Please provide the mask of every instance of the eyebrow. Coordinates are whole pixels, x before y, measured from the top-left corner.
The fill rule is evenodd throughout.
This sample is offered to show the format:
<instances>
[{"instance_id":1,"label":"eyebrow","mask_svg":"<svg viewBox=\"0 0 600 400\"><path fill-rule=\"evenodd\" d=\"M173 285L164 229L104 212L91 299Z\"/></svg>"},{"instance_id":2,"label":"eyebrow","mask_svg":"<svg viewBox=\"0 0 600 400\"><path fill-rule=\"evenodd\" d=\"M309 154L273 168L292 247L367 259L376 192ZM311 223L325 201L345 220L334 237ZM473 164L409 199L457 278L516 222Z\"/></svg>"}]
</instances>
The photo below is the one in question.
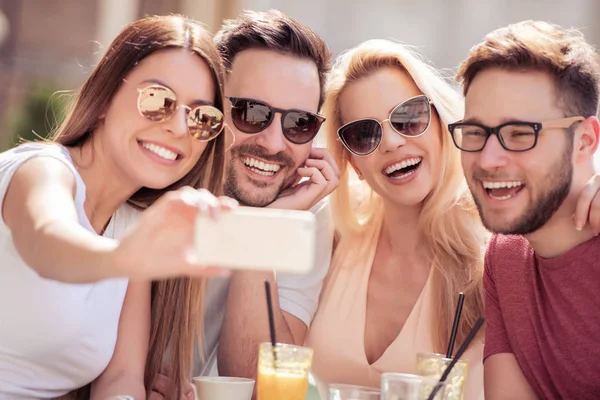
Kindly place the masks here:
<instances>
[{"instance_id":1,"label":"eyebrow","mask_svg":"<svg viewBox=\"0 0 600 400\"><path fill-rule=\"evenodd\" d=\"M485 126L489 126L481 121L479 118L475 117L470 117L472 118L466 118L461 120L462 123L473 124L477 124ZM530 121L517 118L503 118L499 121L501 122L497 125L501 125L507 123L515 123L526 122L530 122Z\"/></svg>"},{"instance_id":2,"label":"eyebrow","mask_svg":"<svg viewBox=\"0 0 600 400\"><path fill-rule=\"evenodd\" d=\"M464 118L459 121L462 123L475 124L479 124L483 125L483 124L478 118L474 117L470 118Z\"/></svg>"},{"instance_id":3,"label":"eyebrow","mask_svg":"<svg viewBox=\"0 0 600 400\"><path fill-rule=\"evenodd\" d=\"M272 107L269 103L263 100L257 99L251 97L243 96L227 96L227 95L224 97L231 99L231 98L235 99L246 100L254 102L259 103Z\"/></svg>"},{"instance_id":4,"label":"eyebrow","mask_svg":"<svg viewBox=\"0 0 600 400\"><path fill-rule=\"evenodd\" d=\"M157 79L147 79L143 81L139 84L151 83L149 84L155 84L166 87L166 88L170 90L174 93L176 94L175 90L174 90L168 85L162 81L161 81ZM215 104L211 101L209 101L201 99L196 99L189 103L188 106L208 105L212 105Z\"/></svg>"}]
</instances>

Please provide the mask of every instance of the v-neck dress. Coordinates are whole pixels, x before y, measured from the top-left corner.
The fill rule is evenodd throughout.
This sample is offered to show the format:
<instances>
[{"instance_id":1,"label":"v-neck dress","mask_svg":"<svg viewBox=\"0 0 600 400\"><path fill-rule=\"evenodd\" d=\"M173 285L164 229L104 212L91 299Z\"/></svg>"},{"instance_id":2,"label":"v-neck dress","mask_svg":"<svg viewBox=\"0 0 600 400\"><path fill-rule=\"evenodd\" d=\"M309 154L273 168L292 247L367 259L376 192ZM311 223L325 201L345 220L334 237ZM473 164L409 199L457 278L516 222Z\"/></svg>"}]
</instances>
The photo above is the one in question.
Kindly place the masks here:
<instances>
[{"instance_id":1,"label":"v-neck dress","mask_svg":"<svg viewBox=\"0 0 600 400\"><path fill-rule=\"evenodd\" d=\"M362 236L349 243L341 242L334 254L330 271L322 290L318 309L307 336L306 345L314 350L312 373L316 380L321 398L328 399L328 384L340 383L380 388L381 373L388 372L416 373L417 352L434 352L431 312L433 312L431 272L425 285L399 334L379 358L371 364L367 360L364 343L368 283L381 228L381 218L376 219ZM469 367L466 385L465 400L483 399L483 368L482 364L483 342L473 343L463 357L468 360Z\"/></svg>"}]
</instances>

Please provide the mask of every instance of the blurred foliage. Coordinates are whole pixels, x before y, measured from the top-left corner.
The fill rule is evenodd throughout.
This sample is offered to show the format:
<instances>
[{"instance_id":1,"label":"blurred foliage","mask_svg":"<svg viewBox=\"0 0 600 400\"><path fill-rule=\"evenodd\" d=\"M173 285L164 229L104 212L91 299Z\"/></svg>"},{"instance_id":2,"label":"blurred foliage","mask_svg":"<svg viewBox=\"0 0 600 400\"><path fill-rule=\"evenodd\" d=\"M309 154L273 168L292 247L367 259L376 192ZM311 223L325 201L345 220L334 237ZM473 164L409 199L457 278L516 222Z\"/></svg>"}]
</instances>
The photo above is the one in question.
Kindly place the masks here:
<instances>
[{"instance_id":1,"label":"blurred foliage","mask_svg":"<svg viewBox=\"0 0 600 400\"><path fill-rule=\"evenodd\" d=\"M20 110L16 110L16 114L10 124L11 139L7 146L11 147L15 146L25 141L34 141L43 138L48 138L60 124L63 120L65 112L71 98L69 93L61 92L56 84L45 82L36 82L32 86Z\"/></svg>"}]
</instances>

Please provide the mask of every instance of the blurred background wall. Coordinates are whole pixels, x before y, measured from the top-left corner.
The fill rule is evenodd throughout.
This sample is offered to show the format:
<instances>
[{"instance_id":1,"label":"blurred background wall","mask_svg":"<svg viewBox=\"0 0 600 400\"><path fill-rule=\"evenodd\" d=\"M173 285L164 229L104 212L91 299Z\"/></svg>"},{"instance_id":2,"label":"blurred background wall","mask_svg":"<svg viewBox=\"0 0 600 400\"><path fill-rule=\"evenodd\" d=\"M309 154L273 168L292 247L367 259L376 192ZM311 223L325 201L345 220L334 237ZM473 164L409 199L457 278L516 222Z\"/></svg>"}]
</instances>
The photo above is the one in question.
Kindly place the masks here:
<instances>
[{"instance_id":1,"label":"blurred background wall","mask_svg":"<svg viewBox=\"0 0 600 400\"><path fill-rule=\"evenodd\" d=\"M68 97L57 91L76 89L86 77L117 33L130 21L148 14L181 13L205 23L212 32L216 31L224 19L234 17L244 9L263 10L278 8L311 27L327 41L334 55L369 38L394 38L417 46L437 67L452 69L465 57L470 47L480 41L487 32L504 25L526 19L539 19L582 29L588 41L600 48L600 0L122 0L0 0L0 146L0 150L10 147L16 135L28 137L33 129L43 136L60 115L60 110Z\"/></svg>"}]
</instances>

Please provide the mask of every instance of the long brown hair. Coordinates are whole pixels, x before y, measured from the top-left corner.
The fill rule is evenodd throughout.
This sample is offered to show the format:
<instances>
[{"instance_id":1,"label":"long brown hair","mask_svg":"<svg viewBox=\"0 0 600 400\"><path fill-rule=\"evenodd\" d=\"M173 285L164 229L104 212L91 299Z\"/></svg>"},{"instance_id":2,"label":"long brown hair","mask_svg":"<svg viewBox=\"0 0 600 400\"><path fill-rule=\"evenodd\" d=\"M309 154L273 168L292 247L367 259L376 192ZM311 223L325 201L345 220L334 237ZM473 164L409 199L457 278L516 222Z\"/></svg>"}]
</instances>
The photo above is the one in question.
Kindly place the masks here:
<instances>
[{"instance_id":1,"label":"long brown hair","mask_svg":"<svg viewBox=\"0 0 600 400\"><path fill-rule=\"evenodd\" d=\"M462 111L462 101L459 95L425 59L406 45L386 40L369 40L339 56L330 75L323 112L327 119L322 129L327 144L341 170L340 186L332 195L333 218L340 237L338 248L353 244L357 234L361 234L375 218L381 217L383 210L382 199L365 183L355 178L350 167L350 154L337 139L337 130L342 125L339 99L347 86L384 68L395 68L408 74L423 93L431 99L439 117L442 147L441 174L433 190L425 200L420 216L418 229L424 233L432 258L432 279L435 312L432 316L433 347L436 352L445 353L449 339L459 291L465 292L465 300L456 343L462 343L477 320L484 312L482 279L485 244L489 237L480 221L474 203L466 185L460 164L460 152L452 145L447 123L459 119Z\"/></svg>"},{"instance_id":2,"label":"long brown hair","mask_svg":"<svg viewBox=\"0 0 600 400\"><path fill-rule=\"evenodd\" d=\"M208 31L200 24L182 16L171 15L146 17L131 23L118 35L75 97L70 110L64 121L51 140L68 147L80 147L94 135L101 115L107 108L126 77L141 60L157 51L173 48L181 48L191 51L203 59L210 68L215 86L214 106L223 111L222 85L223 81L223 69L218 52ZM182 396L184 382L191 374L195 339L200 340L204 289L206 284L203 279L179 278L152 283L150 340L145 375L145 385L149 390L156 375L162 369L167 352L169 356L170 377L175 381L172 391L166 397L178 399ZM224 175L225 133L209 142L198 162L184 178L163 189L140 188L128 201L134 208L145 209L166 192L186 185L198 188L205 188L216 194L221 194Z\"/></svg>"}]
</instances>

